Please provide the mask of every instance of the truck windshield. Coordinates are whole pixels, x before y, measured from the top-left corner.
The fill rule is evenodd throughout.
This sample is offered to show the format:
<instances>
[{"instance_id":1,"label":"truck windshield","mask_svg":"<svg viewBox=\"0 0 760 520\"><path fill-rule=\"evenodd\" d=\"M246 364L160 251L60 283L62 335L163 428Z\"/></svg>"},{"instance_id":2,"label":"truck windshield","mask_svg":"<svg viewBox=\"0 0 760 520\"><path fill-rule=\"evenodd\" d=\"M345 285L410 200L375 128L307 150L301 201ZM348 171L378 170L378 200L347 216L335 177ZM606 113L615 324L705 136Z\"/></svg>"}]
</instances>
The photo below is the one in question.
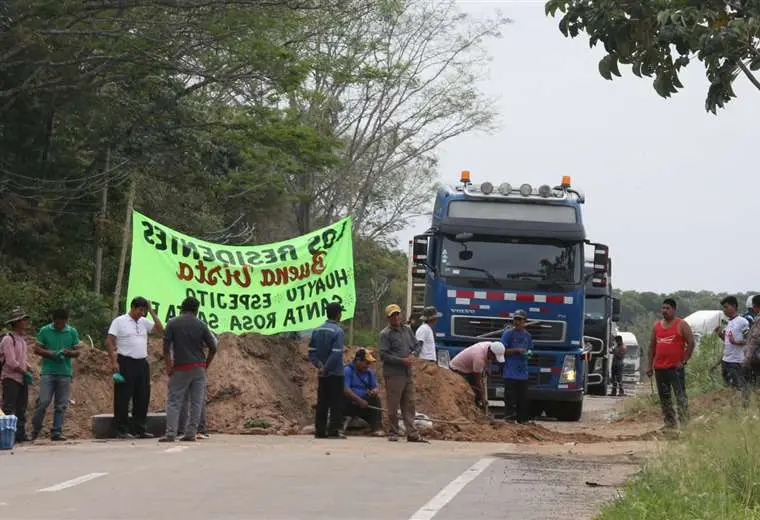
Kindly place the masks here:
<instances>
[{"instance_id":1,"label":"truck windshield","mask_svg":"<svg viewBox=\"0 0 760 520\"><path fill-rule=\"evenodd\" d=\"M581 280L581 271L580 244L569 243L553 240L521 239L510 239L481 235L476 235L473 239L462 242L456 241L453 236L443 235L439 256L439 271L444 279L454 278L470 282L473 286L494 287L555 285L578 284Z\"/></svg>"},{"instance_id":2,"label":"truck windshield","mask_svg":"<svg viewBox=\"0 0 760 520\"><path fill-rule=\"evenodd\" d=\"M585 298L585 318L593 320L601 320L605 319L606 305L607 301L605 297L602 296L598 297Z\"/></svg>"}]
</instances>

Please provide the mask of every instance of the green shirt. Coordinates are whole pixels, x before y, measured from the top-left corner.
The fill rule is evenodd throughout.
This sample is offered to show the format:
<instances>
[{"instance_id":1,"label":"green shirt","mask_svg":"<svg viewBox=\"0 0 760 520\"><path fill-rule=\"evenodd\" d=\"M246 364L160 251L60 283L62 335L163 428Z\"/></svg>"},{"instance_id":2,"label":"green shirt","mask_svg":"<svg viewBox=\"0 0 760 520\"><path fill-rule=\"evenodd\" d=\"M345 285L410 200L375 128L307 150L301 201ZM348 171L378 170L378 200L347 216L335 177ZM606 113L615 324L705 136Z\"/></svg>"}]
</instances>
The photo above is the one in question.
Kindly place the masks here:
<instances>
[{"instance_id":1,"label":"green shirt","mask_svg":"<svg viewBox=\"0 0 760 520\"><path fill-rule=\"evenodd\" d=\"M80 341L77 330L73 327L67 325L61 330L56 330L52 323L41 328L37 335L37 342L44 348L54 353L75 347L80 343ZM42 358L41 367L41 375L47 375L67 376L72 377L73 373L72 368L72 358L66 357L62 361L46 358Z\"/></svg>"}]
</instances>

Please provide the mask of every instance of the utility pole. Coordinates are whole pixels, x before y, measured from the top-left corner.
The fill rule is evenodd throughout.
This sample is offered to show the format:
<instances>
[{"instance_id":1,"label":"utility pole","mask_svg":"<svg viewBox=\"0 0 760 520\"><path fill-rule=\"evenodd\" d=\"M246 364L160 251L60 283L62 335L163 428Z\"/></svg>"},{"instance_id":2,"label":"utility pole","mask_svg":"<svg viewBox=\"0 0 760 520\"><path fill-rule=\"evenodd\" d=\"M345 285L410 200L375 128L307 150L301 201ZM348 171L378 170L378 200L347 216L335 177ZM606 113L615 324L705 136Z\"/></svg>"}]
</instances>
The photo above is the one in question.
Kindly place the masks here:
<instances>
[{"instance_id":1,"label":"utility pole","mask_svg":"<svg viewBox=\"0 0 760 520\"><path fill-rule=\"evenodd\" d=\"M130 233L132 214L136 190L136 183L133 177L131 184L129 193L123 230L123 238L116 283L114 291L114 296L112 312L114 318L118 313L125 267L127 250L129 246Z\"/></svg>"},{"instance_id":2,"label":"utility pole","mask_svg":"<svg viewBox=\"0 0 760 520\"><path fill-rule=\"evenodd\" d=\"M101 210L97 223L96 234L97 243L95 259L95 269L93 283L93 292L100 294L101 290L103 262L105 235L105 229L107 214L108 191L109 187L108 178L110 174L110 158L111 150L109 145L107 150L105 166L105 172L106 174L102 191Z\"/></svg>"}]
</instances>

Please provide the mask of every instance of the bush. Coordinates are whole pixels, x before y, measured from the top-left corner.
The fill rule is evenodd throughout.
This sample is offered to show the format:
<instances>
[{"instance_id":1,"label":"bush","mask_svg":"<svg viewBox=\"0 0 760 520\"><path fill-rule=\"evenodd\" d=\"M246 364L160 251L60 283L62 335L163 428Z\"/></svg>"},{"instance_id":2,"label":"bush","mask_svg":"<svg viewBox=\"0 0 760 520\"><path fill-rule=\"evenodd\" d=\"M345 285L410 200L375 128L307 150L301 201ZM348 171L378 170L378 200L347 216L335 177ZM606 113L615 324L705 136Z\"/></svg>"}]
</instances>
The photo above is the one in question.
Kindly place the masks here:
<instances>
[{"instance_id":1,"label":"bush","mask_svg":"<svg viewBox=\"0 0 760 520\"><path fill-rule=\"evenodd\" d=\"M687 394L690 398L709 393L723 387L719 372L711 372L710 369L720 357L723 349L723 344L716 334L710 334L702 338L686 368L686 376ZM625 414L630 415L635 415L654 408L659 408L659 399L655 386L652 390L648 391L644 394L628 400L625 404Z\"/></svg>"},{"instance_id":2,"label":"bush","mask_svg":"<svg viewBox=\"0 0 760 520\"><path fill-rule=\"evenodd\" d=\"M667 520L722 519L760 519L760 420L754 412L733 409L703 425L689 427L679 442L666 448L657 459L647 464L641 473L628 484L622 497L604 507L598 520L657 519Z\"/></svg>"},{"instance_id":3,"label":"bush","mask_svg":"<svg viewBox=\"0 0 760 520\"><path fill-rule=\"evenodd\" d=\"M0 316L4 324L6 317L14 307L21 307L31 316L31 324L34 330L50 322L52 311L56 308L68 308L71 314L70 318L71 324L77 328L82 339L88 334L92 336L94 342L103 342L111 317L108 299L81 287L67 288L52 284L45 286L33 282L19 281L12 281L0 273L0 285L3 289L0 293Z\"/></svg>"}]
</instances>

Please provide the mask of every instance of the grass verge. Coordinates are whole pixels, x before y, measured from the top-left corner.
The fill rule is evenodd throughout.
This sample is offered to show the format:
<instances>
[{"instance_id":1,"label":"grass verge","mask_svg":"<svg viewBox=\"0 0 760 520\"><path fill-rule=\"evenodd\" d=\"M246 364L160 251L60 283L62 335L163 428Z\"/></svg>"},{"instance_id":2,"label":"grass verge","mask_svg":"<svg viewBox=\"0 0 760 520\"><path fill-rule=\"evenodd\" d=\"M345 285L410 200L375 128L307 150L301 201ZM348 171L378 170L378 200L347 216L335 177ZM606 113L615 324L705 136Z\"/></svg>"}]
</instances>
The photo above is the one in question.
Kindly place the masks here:
<instances>
[{"instance_id":1,"label":"grass verge","mask_svg":"<svg viewBox=\"0 0 760 520\"><path fill-rule=\"evenodd\" d=\"M710 372L710 368L721 355L723 348L722 343L716 335L712 334L703 338L686 367L686 375L687 395L691 398L710 393L723 387L719 371ZM642 384L647 387L643 393L627 400L624 405L623 415L634 416L650 413L659 413L659 400L656 388L646 377ZM642 370L646 371L645 365Z\"/></svg>"},{"instance_id":2,"label":"grass verge","mask_svg":"<svg viewBox=\"0 0 760 520\"><path fill-rule=\"evenodd\" d=\"M597 520L634 520L760 519L760 419L756 410L726 409L700 423L688 428L677 441L664 448L660 455L646 464L638 475L628 483L622 497L606 505Z\"/></svg>"}]
</instances>

